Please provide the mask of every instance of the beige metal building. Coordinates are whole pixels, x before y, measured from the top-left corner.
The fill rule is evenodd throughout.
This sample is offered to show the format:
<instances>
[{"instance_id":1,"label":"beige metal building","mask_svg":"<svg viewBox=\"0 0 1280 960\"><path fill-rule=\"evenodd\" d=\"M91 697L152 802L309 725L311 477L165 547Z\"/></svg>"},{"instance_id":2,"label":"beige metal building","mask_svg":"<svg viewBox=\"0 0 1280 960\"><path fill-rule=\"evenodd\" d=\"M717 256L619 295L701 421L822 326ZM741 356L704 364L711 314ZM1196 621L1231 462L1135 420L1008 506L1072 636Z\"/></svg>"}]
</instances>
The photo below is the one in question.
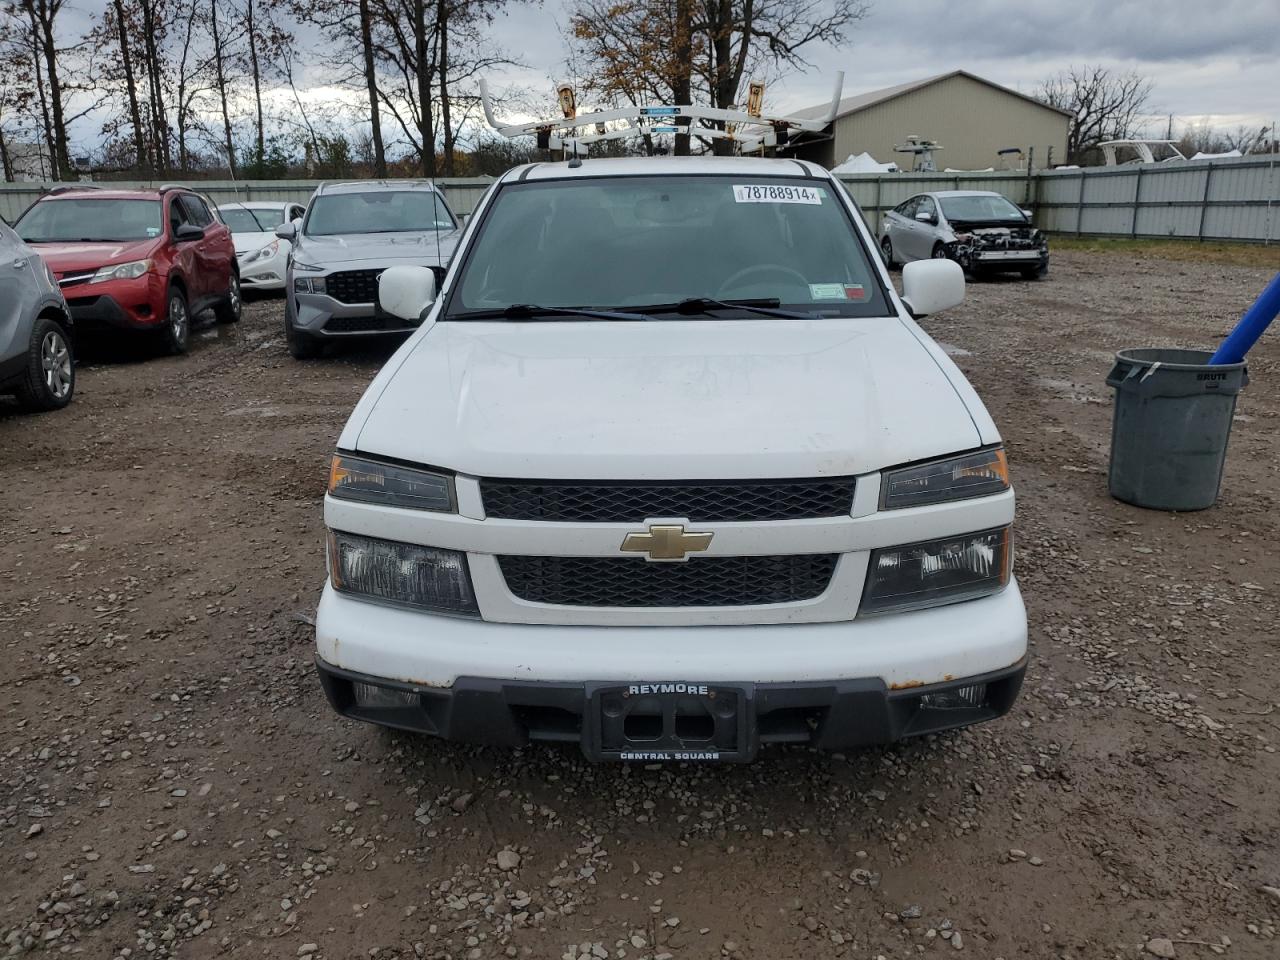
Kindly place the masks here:
<instances>
[{"instance_id":1,"label":"beige metal building","mask_svg":"<svg viewBox=\"0 0 1280 960\"><path fill-rule=\"evenodd\" d=\"M936 168L970 170L1003 167L997 151L1009 148L1034 149L1033 161L1036 168L1064 162L1070 114L962 70L842 99L836 117L824 135L807 134L779 152L834 167L850 156L866 152L881 163L896 162L903 171L912 170L912 156L893 151L912 135L938 142L944 148L933 155ZM830 103L795 111L798 116L822 117Z\"/></svg>"}]
</instances>

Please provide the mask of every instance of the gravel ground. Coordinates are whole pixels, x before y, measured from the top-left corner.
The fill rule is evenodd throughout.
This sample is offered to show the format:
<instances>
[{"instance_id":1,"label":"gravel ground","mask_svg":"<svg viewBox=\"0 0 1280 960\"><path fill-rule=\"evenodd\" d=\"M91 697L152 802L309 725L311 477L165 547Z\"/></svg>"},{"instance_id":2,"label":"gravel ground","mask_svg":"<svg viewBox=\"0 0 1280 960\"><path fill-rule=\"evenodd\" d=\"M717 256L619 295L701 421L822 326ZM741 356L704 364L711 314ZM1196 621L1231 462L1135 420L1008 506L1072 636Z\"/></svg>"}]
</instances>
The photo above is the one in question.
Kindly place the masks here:
<instances>
[{"instance_id":1,"label":"gravel ground","mask_svg":"<svg viewBox=\"0 0 1280 960\"><path fill-rule=\"evenodd\" d=\"M1022 699L1008 719L981 728L848 756L775 748L746 768L588 766L570 747L504 752L451 746L345 722L331 714L312 672L309 618L323 575L320 501L327 456L346 415L388 351L366 351L300 365L283 350L278 299L251 303L240 326L199 331L190 357L157 359L101 347L87 358L75 404L58 414L30 418L0 406L0 635L6 674L0 729L0 952L58 951L92 957L788 958L950 956L1049 958L1280 957L1280 711L1276 711L1280 341L1274 333L1251 357L1253 384L1241 398L1221 505L1204 513L1169 516L1114 503L1104 489L1111 402L1103 378L1120 346L1212 344L1268 277L1261 269L1066 252L1047 281L977 283L964 307L926 323L954 352L1005 432L1020 500L1018 569L1031 617L1033 659Z\"/></svg>"}]
</instances>

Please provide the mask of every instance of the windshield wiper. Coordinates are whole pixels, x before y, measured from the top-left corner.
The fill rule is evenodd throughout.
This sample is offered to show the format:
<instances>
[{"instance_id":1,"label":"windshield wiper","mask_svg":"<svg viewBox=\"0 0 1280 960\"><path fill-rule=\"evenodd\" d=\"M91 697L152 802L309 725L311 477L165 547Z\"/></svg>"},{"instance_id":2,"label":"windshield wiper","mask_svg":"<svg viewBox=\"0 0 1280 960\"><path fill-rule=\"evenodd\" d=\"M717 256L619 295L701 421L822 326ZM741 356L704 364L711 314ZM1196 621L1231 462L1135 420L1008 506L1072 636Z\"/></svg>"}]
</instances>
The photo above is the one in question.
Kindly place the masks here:
<instances>
[{"instance_id":1,"label":"windshield wiper","mask_svg":"<svg viewBox=\"0 0 1280 960\"><path fill-rule=\"evenodd\" d=\"M644 321L650 319L645 314L618 312L567 307L547 307L530 304L514 304L505 308L470 312L456 315L450 319L476 320L491 319L526 320L544 320L559 317L584 317L612 321Z\"/></svg>"},{"instance_id":2,"label":"windshield wiper","mask_svg":"<svg viewBox=\"0 0 1280 960\"><path fill-rule=\"evenodd\" d=\"M693 315L704 314L711 310L742 310L759 315L789 319L817 319L817 314L778 309L781 301L777 298L737 299L725 301L704 297L690 297L675 303L647 305L629 308L639 312L650 314L673 313L685 315Z\"/></svg>"}]
</instances>

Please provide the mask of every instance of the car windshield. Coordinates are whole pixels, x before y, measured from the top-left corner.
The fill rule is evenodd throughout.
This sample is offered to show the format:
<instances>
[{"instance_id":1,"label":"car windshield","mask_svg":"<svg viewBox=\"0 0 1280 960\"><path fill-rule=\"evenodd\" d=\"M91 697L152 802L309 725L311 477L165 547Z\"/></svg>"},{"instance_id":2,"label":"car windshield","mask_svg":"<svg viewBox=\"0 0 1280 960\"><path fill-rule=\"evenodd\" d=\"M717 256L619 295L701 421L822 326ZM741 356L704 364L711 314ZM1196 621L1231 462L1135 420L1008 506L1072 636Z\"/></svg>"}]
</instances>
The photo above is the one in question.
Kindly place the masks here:
<instances>
[{"instance_id":1,"label":"car windshield","mask_svg":"<svg viewBox=\"0 0 1280 960\"><path fill-rule=\"evenodd\" d=\"M427 190L372 190L365 192L340 193L317 196L311 204L303 229L304 234L314 236L428 231L453 229L455 225L450 213L438 194Z\"/></svg>"},{"instance_id":2,"label":"car windshield","mask_svg":"<svg viewBox=\"0 0 1280 960\"><path fill-rule=\"evenodd\" d=\"M276 226L284 221L283 209L218 208L219 216L233 232L272 232Z\"/></svg>"},{"instance_id":3,"label":"car windshield","mask_svg":"<svg viewBox=\"0 0 1280 960\"><path fill-rule=\"evenodd\" d=\"M742 300L821 316L884 316L889 312L876 274L846 208L827 181L802 178L763 178L746 173L735 176L656 176L517 182L502 187L484 214L479 234L468 254L445 317L456 320L520 305L606 309L626 311L696 300ZM714 308L716 316L759 316L746 309Z\"/></svg>"},{"instance_id":4,"label":"car windshield","mask_svg":"<svg viewBox=\"0 0 1280 960\"><path fill-rule=\"evenodd\" d=\"M20 218L15 228L24 241L35 243L54 242L129 241L152 239L162 234L161 207L159 199L68 198L44 200L36 203Z\"/></svg>"},{"instance_id":5,"label":"car windshield","mask_svg":"<svg viewBox=\"0 0 1280 960\"><path fill-rule=\"evenodd\" d=\"M976 196L941 197L942 210L947 219L967 222L1021 220L1025 219L1020 209L1007 199L1001 196L976 195Z\"/></svg>"}]
</instances>

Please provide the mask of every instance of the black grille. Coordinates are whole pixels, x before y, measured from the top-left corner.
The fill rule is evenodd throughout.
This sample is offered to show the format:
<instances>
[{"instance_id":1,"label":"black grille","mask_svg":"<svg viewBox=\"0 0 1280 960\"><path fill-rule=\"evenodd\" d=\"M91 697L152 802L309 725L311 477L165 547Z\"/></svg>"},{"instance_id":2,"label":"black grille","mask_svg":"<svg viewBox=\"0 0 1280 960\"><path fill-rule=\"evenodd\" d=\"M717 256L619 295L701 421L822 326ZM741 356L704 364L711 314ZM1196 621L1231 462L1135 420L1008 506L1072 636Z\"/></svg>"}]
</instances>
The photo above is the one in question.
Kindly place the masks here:
<instances>
[{"instance_id":1,"label":"black grille","mask_svg":"<svg viewBox=\"0 0 1280 960\"><path fill-rule=\"evenodd\" d=\"M356 333L401 331L410 326L409 322L399 318L375 316L377 317L332 317L324 323L324 331L334 333Z\"/></svg>"},{"instance_id":2,"label":"black grille","mask_svg":"<svg viewBox=\"0 0 1280 960\"><path fill-rule=\"evenodd\" d=\"M814 479L704 482L578 482L490 479L480 481L485 510L488 517L533 521L588 522L636 522L649 518L687 518L700 522L751 522L836 517L850 514L855 481L852 477Z\"/></svg>"},{"instance_id":3,"label":"black grille","mask_svg":"<svg viewBox=\"0 0 1280 960\"><path fill-rule=\"evenodd\" d=\"M332 273L326 279L326 291L332 298L344 303L372 303L376 301L377 279L382 269L367 269Z\"/></svg>"},{"instance_id":4,"label":"black grille","mask_svg":"<svg viewBox=\"0 0 1280 960\"><path fill-rule=\"evenodd\" d=\"M640 558L499 556L499 563L511 594L526 601L569 606L610 607L699 607L786 603L812 599L825 591L834 571L837 555L791 555L739 557L695 557L683 562L651 562Z\"/></svg>"},{"instance_id":5,"label":"black grille","mask_svg":"<svg viewBox=\"0 0 1280 960\"><path fill-rule=\"evenodd\" d=\"M384 268L342 271L330 274L325 278L327 295L340 302L354 304L375 303L377 293L377 278ZM437 291L442 283L446 272L445 267L429 266L435 275Z\"/></svg>"}]
</instances>

